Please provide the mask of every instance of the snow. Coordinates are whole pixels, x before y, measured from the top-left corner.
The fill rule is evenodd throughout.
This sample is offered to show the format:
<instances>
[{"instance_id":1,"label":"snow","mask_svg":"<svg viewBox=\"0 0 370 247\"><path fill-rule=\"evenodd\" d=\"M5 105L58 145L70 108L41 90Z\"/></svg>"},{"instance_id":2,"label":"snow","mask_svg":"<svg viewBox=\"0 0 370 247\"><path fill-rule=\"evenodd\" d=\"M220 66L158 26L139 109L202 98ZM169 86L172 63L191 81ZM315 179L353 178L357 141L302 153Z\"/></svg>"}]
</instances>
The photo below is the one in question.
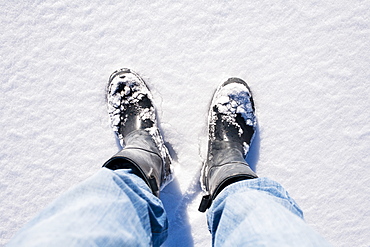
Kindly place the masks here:
<instances>
[{"instance_id":1,"label":"snow","mask_svg":"<svg viewBox=\"0 0 370 247\"><path fill-rule=\"evenodd\" d=\"M165 246L209 246L211 239L207 229L205 214L196 211L202 197L199 179L200 169L206 154L208 105L216 88L229 77L240 77L251 86L256 105L258 130L247 159L260 177L267 176L281 183L302 208L307 222L335 246L369 246L370 240L369 198L370 88L370 40L369 1L241 1L118 1L32 1L3 1L0 5L0 20L2 29L0 37L1 98L0 183L0 245L6 244L13 234L51 201L72 186L94 174L119 148L109 124L104 92L109 76L116 69L127 67L139 72L152 91L165 141L169 143L174 157L175 180L161 194L170 219L170 235Z\"/></svg>"}]
</instances>

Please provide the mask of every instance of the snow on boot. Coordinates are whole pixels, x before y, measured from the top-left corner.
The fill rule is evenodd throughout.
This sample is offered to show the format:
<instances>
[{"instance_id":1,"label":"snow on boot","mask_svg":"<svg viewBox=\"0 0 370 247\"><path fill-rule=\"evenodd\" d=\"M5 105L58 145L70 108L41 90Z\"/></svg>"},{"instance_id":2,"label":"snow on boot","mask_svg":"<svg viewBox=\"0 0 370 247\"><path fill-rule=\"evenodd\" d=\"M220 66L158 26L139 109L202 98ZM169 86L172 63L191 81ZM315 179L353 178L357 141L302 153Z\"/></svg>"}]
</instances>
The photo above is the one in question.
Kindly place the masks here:
<instances>
[{"instance_id":1,"label":"snow on boot","mask_svg":"<svg viewBox=\"0 0 370 247\"><path fill-rule=\"evenodd\" d=\"M219 87L214 94L209 113L209 137L207 159L204 163L201 174L201 180L202 188L207 193L203 197L198 211L204 212L209 208L212 202L221 190L232 183L242 180L257 178L257 176L250 168L245 159L254 136L256 125L256 119L253 99L249 87L243 80L236 78L230 78Z\"/></svg>"},{"instance_id":2,"label":"snow on boot","mask_svg":"<svg viewBox=\"0 0 370 247\"><path fill-rule=\"evenodd\" d=\"M130 69L121 69L113 73L110 77L107 89L108 112L110 117L111 126L121 142L123 149L106 162L103 166L112 170L128 168L132 169L134 173L144 179L151 189L154 195L159 196L159 191L172 180L171 158L158 128L156 113L152 100L152 95L142 78Z\"/></svg>"}]
</instances>

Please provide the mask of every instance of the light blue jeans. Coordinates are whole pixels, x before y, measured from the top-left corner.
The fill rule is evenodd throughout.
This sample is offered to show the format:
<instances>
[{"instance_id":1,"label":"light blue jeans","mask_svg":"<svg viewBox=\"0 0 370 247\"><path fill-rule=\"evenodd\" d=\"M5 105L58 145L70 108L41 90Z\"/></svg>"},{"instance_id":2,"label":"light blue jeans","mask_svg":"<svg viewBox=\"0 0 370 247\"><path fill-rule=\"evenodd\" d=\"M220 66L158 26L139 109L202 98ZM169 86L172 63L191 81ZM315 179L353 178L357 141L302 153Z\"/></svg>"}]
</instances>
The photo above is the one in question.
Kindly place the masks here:
<instances>
[{"instance_id":1,"label":"light blue jeans","mask_svg":"<svg viewBox=\"0 0 370 247\"><path fill-rule=\"evenodd\" d=\"M113 171L103 167L98 173L70 190L53 202L14 236L7 246L140 246L161 245L167 237L168 221L161 201L151 193L149 188L143 180L126 169ZM293 200L288 195L286 191L277 183L265 178L237 182L225 188L216 198L207 214L209 227L213 237L213 245L218 246L326 246L329 245L302 220L302 212Z\"/></svg>"}]
</instances>

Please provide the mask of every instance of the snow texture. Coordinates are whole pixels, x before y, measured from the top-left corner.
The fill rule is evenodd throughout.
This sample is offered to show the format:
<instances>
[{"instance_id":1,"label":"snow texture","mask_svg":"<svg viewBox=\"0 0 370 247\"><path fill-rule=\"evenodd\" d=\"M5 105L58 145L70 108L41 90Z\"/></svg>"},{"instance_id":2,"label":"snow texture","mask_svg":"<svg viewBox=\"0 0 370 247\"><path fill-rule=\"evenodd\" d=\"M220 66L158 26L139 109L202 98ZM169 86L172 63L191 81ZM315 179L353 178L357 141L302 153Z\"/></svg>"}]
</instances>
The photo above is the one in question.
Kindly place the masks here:
<instances>
[{"instance_id":1,"label":"snow texture","mask_svg":"<svg viewBox=\"0 0 370 247\"><path fill-rule=\"evenodd\" d=\"M281 183L302 208L307 222L335 246L370 246L369 156L370 128L370 23L369 16L370 2L361 0L347 1L244 1L240 0L224 1L97 1L51 1L31 0L27 1L2 1L0 5L1 36L0 41L1 98L0 183L0 245L4 245L15 233L38 212L67 189L95 173L105 161L118 151L119 147L109 123L105 100L105 88L109 75L117 69L127 67L139 72L151 90L158 113L159 126L174 158L175 179L161 194L170 222L169 237L164 246L210 246L211 238L207 228L206 215L196 211L202 196L199 179L201 165L206 156L208 107L215 88L229 77L240 77L249 84L253 93L258 121L256 136L247 160L260 177L267 176Z\"/></svg>"}]
</instances>

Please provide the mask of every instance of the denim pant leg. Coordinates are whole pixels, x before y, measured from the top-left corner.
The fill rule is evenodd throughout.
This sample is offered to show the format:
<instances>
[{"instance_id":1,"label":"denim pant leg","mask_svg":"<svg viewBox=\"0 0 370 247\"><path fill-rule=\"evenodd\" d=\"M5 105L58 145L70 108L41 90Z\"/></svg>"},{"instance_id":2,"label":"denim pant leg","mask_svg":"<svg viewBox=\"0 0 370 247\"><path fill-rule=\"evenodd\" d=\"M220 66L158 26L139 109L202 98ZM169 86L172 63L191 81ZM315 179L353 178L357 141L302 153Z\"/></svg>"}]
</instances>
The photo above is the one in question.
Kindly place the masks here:
<instances>
[{"instance_id":1,"label":"denim pant leg","mask_svg":"<svg viewBox=\"0 0 370 247\"><path fill-rule=\"evenodd\" d=\"M161 201L151 193L150 189L142 179L131 173L131 169L113 170L102 168L99 172L70 190L57 199L30 222L10 241L9 246L126 246L148 246L152 244L158 246L165 241L167 236L168 220Z\"/></svg>"},{"instance_id":2,"label":"denim pant leg","mask_svg":"<svg viewBox=\"0 0 370 247\"><path fill-rule=\"evenodd\" d=\"M256 179L244 180L230 185L223 190L216 198L207 213L209 229L212 234L212 241L214 246L301 246L330 246L326 241L306 224L303 219L303 214L301 210L294 200L290 198L286 190L279 184L266 178L260 178Z\"/></svg>"}]
</instances>

